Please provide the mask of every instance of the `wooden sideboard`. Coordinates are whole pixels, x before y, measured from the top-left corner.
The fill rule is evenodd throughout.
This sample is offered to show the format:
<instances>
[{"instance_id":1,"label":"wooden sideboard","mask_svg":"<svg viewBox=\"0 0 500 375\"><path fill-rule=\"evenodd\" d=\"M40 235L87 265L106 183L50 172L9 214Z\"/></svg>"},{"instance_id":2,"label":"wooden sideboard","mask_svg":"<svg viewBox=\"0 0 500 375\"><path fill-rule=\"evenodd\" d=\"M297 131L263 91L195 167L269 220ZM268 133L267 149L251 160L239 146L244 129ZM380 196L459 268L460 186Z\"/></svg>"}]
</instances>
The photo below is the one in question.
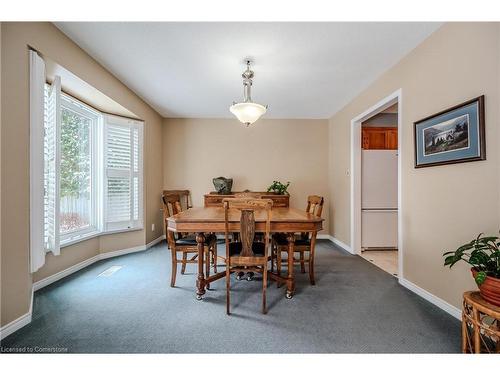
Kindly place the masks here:
<instances>
[{"instance_id":1,"label":"wooden sideboard","mask_svg":"<svg viewBox=\"0 0 500 375\"><path fill-rule=\"evenodd\" d=\"M204 207L222 207L222 200L225 198L234 198L237 192L233 192L232 194L226 195L221 195L216 192L212 192L204 195ZM289 207L289 195L281 195L273 193L267 192L253 192L251 193L261 194L261 197L265 199L271 199L273 202L273 207Z\"/></svg>"}]
</instances>

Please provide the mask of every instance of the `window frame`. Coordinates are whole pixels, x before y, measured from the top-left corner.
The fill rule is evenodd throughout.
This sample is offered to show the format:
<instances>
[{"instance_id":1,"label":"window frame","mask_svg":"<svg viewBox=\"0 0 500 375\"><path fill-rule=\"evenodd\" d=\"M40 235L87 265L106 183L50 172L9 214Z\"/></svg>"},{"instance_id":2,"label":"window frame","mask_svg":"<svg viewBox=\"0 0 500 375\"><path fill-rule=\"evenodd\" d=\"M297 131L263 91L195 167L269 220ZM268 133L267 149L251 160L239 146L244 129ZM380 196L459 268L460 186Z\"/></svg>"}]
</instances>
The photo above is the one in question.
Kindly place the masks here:
<instances>
[{"instance_id":1,"label":"window frame","mask_svg":"<svg viewBox=\"0 0 500 375\"><path fill-rule=\"evenodd\" d=\"M101 186L103 187L102 202L103 233L109 234L129 231L144 230L144 197L143 192L144 170L144 122L141 120L137 120L121 116L104 113L102 121L103 141L101 142L102 146L102 182ZM138 179L137 201L138 205L138 218L134 221L133 214L133 206L135 201L131 195L131 215L128 227L113 227L107 220L107 210L108 206L107 195L107 174L109 169L113 169L107 167L107 156L106 152L107 148L108 130L108 126L128 127L132 133L135 128L138 132L138 162L137 160L138 171L134 173L134 163L131 157L130 176L130 187L132 188L134 174L137 175ZM113 174L117 177L126 177L126 172L122 172L116 169Z\"/></svg>"},{"instance_id":2,"label":"window frame","mask_svg":"<svg viewBox=\"0 0 500 375\"><path fill-rule=\"evenodd\" d=\"M90 225L82 229L77 229L64 233L59 230L60 242L61 247L67 246L100 234L102 233L102 209L100 195L102 195L101 180L99 177L101 168L100 163L99 144L102 143L102 136L100 130L102 122L102 114L98 111L73 97L65 93L61 92L61 110L66 109L76 113L81 116L87 118L91 121L90 130L90 158L91 174L90 178L91 182L90 193L91 197L90 218ZM64 126L61 122L61 128Z\"/></svg>"},{"instance_id":3,"label":"window frame","mask_svg":"<svg viewBox=\"0 0 500 375\"><path fill-rule=\"evenodd\" d=\"M63 248L101 235L144 230L144 194L144 121L103 112L81 101L67 93L60 91L60 112L65 108L91 120L90 148L91 166L91 224L88 228L74 230L63 234L59 229L59 248ZM106 171L105 160L106 138L105 133L107 117L111 117L122 123L128 123L131 129L138 128L138 172L134 172L134 166L130 165L132 175L136 174L138 178L138 219L133 221L133 214L131 220L132 227L107 229L105 221L106 215ZM51 84L46 82L46 87L50 88ZM133 205L134 199L131 197L131 208ZM59 192L58 201L61 197Z\"/></svg>"},{"instance_id":4,"label":"window frame","mask_svg":"<svg viewBox=\"0 0 500 375\"><path fill-rule=\"evenodd\" d=\"M38 53L30 48L29 84L30 94L30 140L29 144L30 176L30 272L34 272L44 265L47 252L52 252L55 256L60 255L60 249L101 235L144 230L145 218L144 185L144 121L138 118L116 115L103 112L92 106L63 91L61 87L61 77L56 74L50 82L46 74L44 60ZM47 215L49 212L51 224L54 216L59 220L61 215L60 204L61 199L59 174L61 154L59 137L62 125L61 117L63 108L65 108L91 120L90 133L91 199L91 224L87 227L62 233L60 224L56 223L47 230ZM131 167L131 182L136 176L138 182L137 193L137 220L134 209L135 197L131 196L131 227L106 230L104 220L105 211L104 200L105 196L104 173L105 169L104 160L105 141L104 136L104 116L113 116L129 123L138 131L138 167L136 173L133 163ZM55 192L47 187L49 183L56 186ZM47 168L48 159L52 165Z\"/></svg>"}]
</instances>

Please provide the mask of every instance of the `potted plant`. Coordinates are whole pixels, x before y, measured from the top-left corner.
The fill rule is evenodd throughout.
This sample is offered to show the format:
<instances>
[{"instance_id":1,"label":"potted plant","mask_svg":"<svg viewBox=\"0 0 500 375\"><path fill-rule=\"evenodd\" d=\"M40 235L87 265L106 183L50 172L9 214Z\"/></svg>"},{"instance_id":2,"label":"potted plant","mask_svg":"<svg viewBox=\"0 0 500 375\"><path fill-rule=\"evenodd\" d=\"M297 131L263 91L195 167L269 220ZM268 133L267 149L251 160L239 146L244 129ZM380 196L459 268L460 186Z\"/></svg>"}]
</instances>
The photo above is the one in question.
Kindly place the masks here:
<instances>
[{"instance_id":1,"label":"potted plant","mask_svg":"<svg viewBox=\"0 0 500 375\"><path fill-rule=\"evenodd\" d=\"M484 237L481 232L477 238L459 247L457 250L443 253L445 260L444 265L452 267L453 265L462 260L471 265L471 270L476 283L479 287L481 296L487 301L497 306L500 306L500 237Z\"/></svg>"},{"instance_id":2,"label":"potted plant","mask_svg":"<svg viewBox=\"0 0 500 375\"><path fill-rule=\"evenodd\" d=\"M267 192L272 192L276 194L283 195L284 195L288 194L287 189L290 184L288 181L286 185L282 183L279 181L273 181L273 183L268 187Z\"/></svg>"}]
</instances>

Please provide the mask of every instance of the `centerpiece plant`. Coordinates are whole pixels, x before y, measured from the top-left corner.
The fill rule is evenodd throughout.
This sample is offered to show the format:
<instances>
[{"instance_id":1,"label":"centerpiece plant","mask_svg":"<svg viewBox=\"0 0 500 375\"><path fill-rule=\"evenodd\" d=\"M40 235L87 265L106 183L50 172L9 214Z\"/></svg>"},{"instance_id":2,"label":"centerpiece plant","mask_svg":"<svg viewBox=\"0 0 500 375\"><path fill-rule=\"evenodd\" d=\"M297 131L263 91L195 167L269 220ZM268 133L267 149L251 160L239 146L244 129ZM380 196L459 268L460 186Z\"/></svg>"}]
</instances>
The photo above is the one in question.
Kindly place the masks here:
<instances>
[{"instance_id":1,"label":"centerpiece plant","mask_svg":"<svg viewBox=\"0 0 500 375\"><path fill-rule=\"evenodd\" d=\"M273 181L273 183L268 187L267 192L273 192L277 194L283 195L288 194L288 191L287 190L290 184L290 182L287 182L286 185L282 183L279 181Z\"/></svg>"}]
</instances>

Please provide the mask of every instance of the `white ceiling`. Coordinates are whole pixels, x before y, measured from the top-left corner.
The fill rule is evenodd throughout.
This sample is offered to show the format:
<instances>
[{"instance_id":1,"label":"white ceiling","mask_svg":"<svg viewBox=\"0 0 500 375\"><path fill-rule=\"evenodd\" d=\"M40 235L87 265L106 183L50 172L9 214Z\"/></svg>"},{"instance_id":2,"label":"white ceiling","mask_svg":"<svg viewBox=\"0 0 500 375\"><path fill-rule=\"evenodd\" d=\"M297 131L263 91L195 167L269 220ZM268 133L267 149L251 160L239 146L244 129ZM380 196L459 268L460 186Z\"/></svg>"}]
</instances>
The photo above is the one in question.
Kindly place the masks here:
<instances>
[{"instance_id":1,"label":"white ceiling","mask_svg":"<svg viewBox=\"0 0 500 375\"><path fill-rule=\"evenodd\" d=\"M233 101L241 101L243 93L241 75L244 68L243 58L250 57L255 61L253 68L255 74L252 95L253 101L270 106L266 118L329 118L439 27L440 23L191 23L69 22L59 22L55 25L165 117L212 118L232 118L228 109Z\"/></svg>"}]
</instances>

